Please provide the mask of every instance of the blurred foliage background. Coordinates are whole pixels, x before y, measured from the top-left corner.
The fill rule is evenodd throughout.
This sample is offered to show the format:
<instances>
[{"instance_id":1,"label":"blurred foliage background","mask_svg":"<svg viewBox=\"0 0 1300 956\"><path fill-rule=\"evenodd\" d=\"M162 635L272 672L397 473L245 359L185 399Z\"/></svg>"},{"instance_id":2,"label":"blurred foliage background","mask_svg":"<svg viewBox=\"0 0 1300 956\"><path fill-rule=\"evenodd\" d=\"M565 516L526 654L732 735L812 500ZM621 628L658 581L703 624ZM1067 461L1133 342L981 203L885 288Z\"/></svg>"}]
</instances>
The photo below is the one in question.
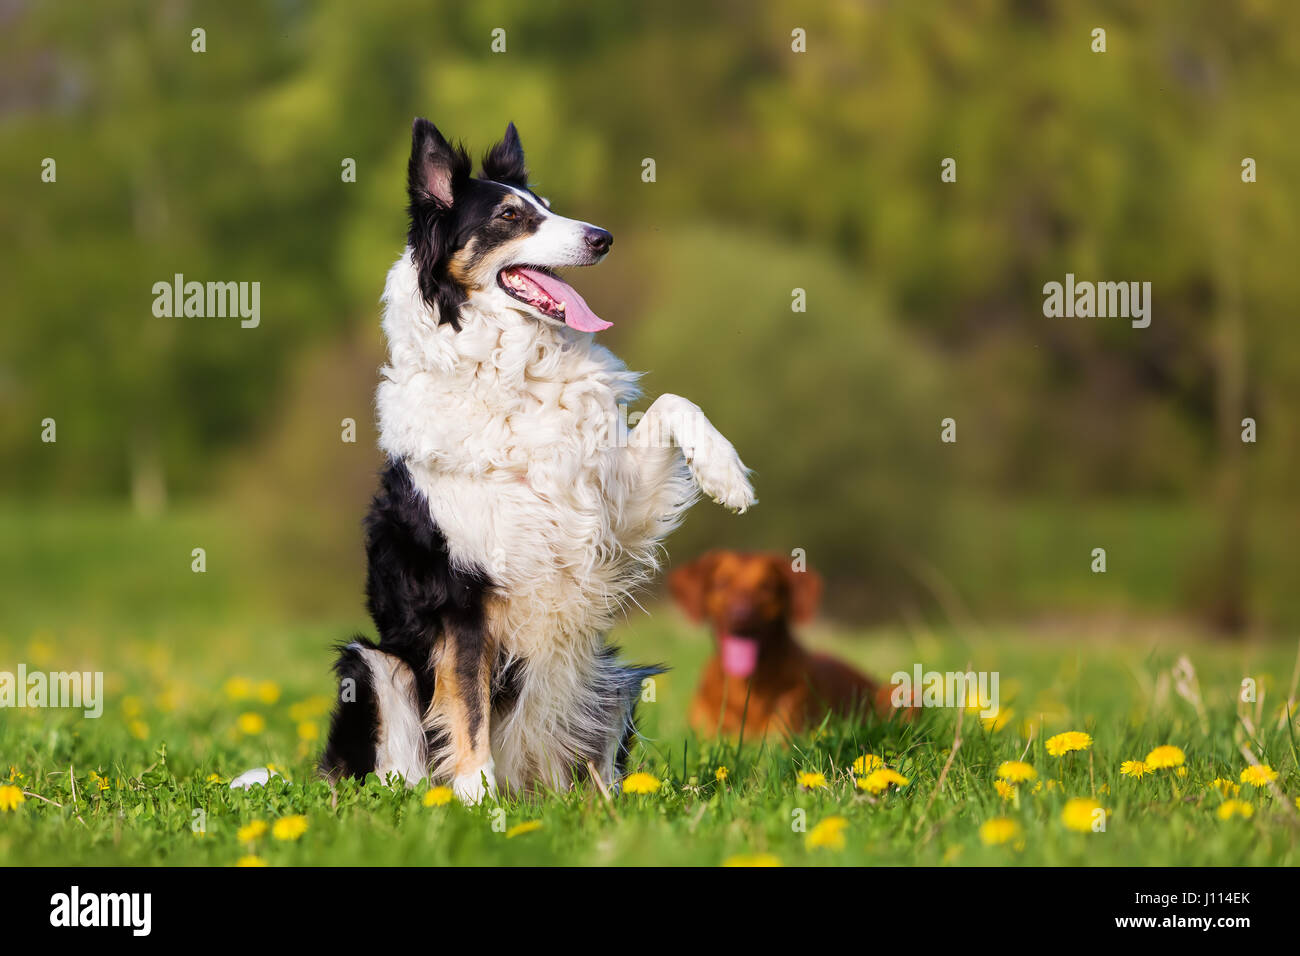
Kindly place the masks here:
<instances>
[{"instance_id":1,"label":"blurred foliage background","mask_svg":"<svg viewBox=\"0 0 1300 956\"><path fill-rule=\"evenodd\" d=\"M9 608L85 600L99 567L119 600L159 603L192 586L188 547L207 545L224 594L297 618L361 617L361 522L378 466L371 399L383 353L377 302L386 270L404 245L404 174L411 117L424 114L479 155L515 120L538 186L560 212L604 225L619 238L613 257L574 279L596 311L617 324L601 338L646 377L647 392L678 391L700 403L756 470L761 506L740 520L703 504L668 546L678 562L711 545L802 549L829 580L832 611L849 620L1085 615L1174 618L1229 632L1283 630L1299 624L1300 510L1291 476L1300 406L1296 255L1300 7L1284 0L1117 2L725 2L199 3L56 4L0 2L0 474ZM1141 331L1118 319L1045 319L1041 287L1070 271L1080 279L1152 282L1152 325ZM261 321L154 318L152 285L178 273L189 279L261 282ZM1108 549L1107 574L1089 572L1093 547ZM957 444L940 443L942 418L957 420ZM1258 419L1258 443L1239 440L1245 416ZM1241 182L1242 158L1258 161L1258 183ZM358 421L357 443L340 441L342 418ZM957 183L940 182L943 158L957 159ZM791 289L807 290L807 312L791 313ZM40 441L44 418L56 419L58 443ZM1107 29L1107 52L1091 52L1093 28ZM43 158L57 161L57 183L40 181ZM807 53L791 51L793 28L807 30ZM207 52L192 52L191 30L202 27ZM495 28L506 30L506 53L491 52ZM656 182L641 181L644 158L656 160ZM343 160L356 160L356 183L342 180Z\"/></svg>"}]
</instances>

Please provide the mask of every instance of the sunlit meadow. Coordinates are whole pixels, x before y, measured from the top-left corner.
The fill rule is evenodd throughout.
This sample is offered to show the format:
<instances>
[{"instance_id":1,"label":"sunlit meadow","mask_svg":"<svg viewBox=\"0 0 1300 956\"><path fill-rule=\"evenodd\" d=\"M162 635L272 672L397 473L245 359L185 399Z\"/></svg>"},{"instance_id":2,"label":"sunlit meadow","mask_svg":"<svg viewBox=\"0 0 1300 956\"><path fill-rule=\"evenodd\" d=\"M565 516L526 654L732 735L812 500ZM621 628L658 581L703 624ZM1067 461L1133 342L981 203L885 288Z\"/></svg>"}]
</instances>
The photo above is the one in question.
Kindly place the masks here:
<instances>
[{"instance_id":1,"label":"sunlit meadow","mask_svg":"<svg viewBox=\"0 0 1300 956\"><path fill-rule=\"evenodd\" d=\"M663 660L672 666L642 709L644 734L622 794L608 798L591 785L466 810L442 788L344 784L333 791L312 772L332 701L329 648L364 620L290 627L241 602L230 578L165 573L160 566L197 534L222 553L220 528L197 517L172 521L137 540L123 532L119 545L140 547L132 560L112 561L88 547L84 567L66 569L81 588L65 601L43 557L4 549L5 570L26 586L22 609L11 605L0 641L0 669L103 670L105 713L96 721L69 710L7 710L0 714L0 863L7 864L690 864L694 865L1015 864L1296 864L1300 788L1294 732L1284 717L1284 700L1295 693L1296 646L1202 642L1169 625L1086 625L915 627L850 633L827 626L809 629L807 642L835 650L879 676L909 668L998 670L1002 711L989 720L972 710L929 710L913 723L833 722L793 740L703 742L688 734L684 716L710 640L663 605L630 616L614 635L632 660ZM251 767L275 769L270 785L232 792L228 781ZM5 517L8 542L33 529L30 517ZM123 600L135 581L175 581ZM1255 681L1255 702L1240 701L1243 678ZM46 521L38 538L57 543L61 534Z\"/></svg>"}]
</instances>

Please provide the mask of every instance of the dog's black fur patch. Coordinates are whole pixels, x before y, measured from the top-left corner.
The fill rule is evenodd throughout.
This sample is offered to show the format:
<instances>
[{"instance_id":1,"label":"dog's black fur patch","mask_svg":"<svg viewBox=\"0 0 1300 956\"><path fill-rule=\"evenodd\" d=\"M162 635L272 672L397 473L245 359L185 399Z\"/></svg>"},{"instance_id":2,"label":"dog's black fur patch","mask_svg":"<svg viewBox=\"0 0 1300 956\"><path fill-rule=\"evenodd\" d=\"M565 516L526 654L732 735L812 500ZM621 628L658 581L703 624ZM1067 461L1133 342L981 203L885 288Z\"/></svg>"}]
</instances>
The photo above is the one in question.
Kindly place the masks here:
<instances>
[{"instance_id":1,"label":"dog's black fur patch","mask_svg":"<svg viewBox=\"0 0 1300 956\"><path fill-rule=\"evenodd\" d=\"M380 637L377 649L401 660L414 675L420 714L427 712L434 695L434 673L430 661L437 640L455 640L457 661L480 661L487 638L484 620L484 601L491 585L485 573L452 565L445 537L433 522L427 501L414 484L405 463L390 460L365 522L368 608ZM367 675L364 706L338 702L321 768L330 776L363 776L374 767L375 697ZM344 646L335 669L341 677L356 677L357 670L368 675L367 667L356 651ZM353 742L368 719L370 726L370 751ZM431 753L446 742L432 734L426 743ZM471 724L476 727L474 712L485 712L487 701L471 707ZM357 703L362 703L361 680L357 681ZM466 693L473 682L461 681Z\"/></svg>"}]
</instances>

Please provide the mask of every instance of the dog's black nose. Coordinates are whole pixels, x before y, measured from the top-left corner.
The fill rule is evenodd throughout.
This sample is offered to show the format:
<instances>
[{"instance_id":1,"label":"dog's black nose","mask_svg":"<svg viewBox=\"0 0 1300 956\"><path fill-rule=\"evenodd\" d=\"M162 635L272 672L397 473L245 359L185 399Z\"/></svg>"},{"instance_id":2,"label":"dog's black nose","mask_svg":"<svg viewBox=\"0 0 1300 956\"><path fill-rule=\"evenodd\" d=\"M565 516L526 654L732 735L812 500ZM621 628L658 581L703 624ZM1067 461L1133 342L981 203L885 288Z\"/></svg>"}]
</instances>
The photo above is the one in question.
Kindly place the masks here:
<instances>
[{"instance_id":1,"label":"dog's black nose","mask_svg":"<svg viewBox=\"0 0 1300 956\"><path fill-rule=\"evenodd\" d=\"M605 230L595 227L588 227L585 231L585 241L591 250L598 255L603 255L608 252L613 242L613 235Z\"/></svg>"}]
</instances>

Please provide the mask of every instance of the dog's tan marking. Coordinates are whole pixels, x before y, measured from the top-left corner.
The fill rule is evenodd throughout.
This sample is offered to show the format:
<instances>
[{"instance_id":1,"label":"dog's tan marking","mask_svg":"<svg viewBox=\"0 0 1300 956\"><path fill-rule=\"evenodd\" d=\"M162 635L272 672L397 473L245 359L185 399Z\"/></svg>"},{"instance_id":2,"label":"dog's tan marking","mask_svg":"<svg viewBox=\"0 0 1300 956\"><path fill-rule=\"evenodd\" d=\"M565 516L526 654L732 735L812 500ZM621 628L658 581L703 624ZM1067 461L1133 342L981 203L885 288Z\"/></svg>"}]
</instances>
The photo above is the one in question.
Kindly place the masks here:
<instances>
[{"instance_id":1,"label":"dog's tan marking","mask_svg":"<svg viewBox=\"0 0 1300 956\"><path fill-rule=\"evenodd\" d=\"M465 802L477 802L487 793L496 789L490 742L490 674L489 667L490 649L486 648L472 669L473 675L467 685L460 658L466 651L448 634L443 639L443 649L435 664L435 692L431 707L437 724L447 732L450 750L448 764L453 776L453 787Z\"/></svg>"},{"instance_id":2,"label":"dog's tan marking","mask_svg":"<svg viewBox=\"0 0 1300 956\"><path fill-rule=\"evenodd\" d=\"M471 275L468 268L470 263L474 261L474 251L477 245L477 239L472 239L448 261L447 269L450 277L461 285L475 287L479 285Z\"/></svg>"}]
</instances>

